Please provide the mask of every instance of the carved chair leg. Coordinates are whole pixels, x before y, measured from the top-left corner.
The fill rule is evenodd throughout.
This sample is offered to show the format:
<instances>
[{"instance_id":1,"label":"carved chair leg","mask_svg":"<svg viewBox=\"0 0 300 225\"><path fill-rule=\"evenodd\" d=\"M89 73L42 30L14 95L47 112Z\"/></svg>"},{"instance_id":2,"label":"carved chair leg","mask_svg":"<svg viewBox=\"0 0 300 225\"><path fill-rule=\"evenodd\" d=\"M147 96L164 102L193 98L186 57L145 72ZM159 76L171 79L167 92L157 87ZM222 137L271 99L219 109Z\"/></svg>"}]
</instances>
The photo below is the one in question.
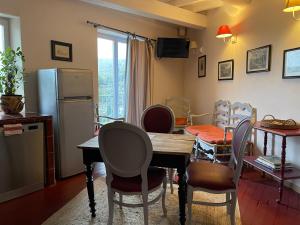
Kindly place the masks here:
<instances>
[{"instance_id":1,"label":"carved chair leg","mask_svg":"<svg viewBox=\"0 0 300 225\"><path fill-rule=\"evenodd\" d=\"M171 193L172 195L174 191L173 184L174 170L173 168L168 168L168 176L170 185Z\"/></svg>"},{"instance_id":2,"label":"carved chair leg","mask_svg":"<svg viewBox=\"0 0 300 225\"><path fill-rule=\"evenodd\" d=\"M236 192L232 192L231 195L231 204L230 215L231 225L235 225L235 215L236 205L237 199Z\"/></svg>"},{"instance_id":3,"label":"carved chair leg","mask_svg":"<svg viewBox=\"0 0 300 225\"><path fill-rule=\"evenodd\" d=\"M119 199L120 203L124 203L123 202L123 196L120 192L119 195ZM120 209L122 209L122 205L120 204Z\"/></svg>"},{"instance_id":4,"label":"carved chair leg","mask_svg":"<svg viewBox=\"0 0 300 225\"><path fill-rule=\"evenodd\" d=\"M167 211L165 203L166 192L167 186L167 178L165 177L163 181L163 186L162 201L162 207L164 216L167 216Z\"/></svg>"},{"instance_id":5,"label":"carved chair leg","mask_svg":"<svg viewBox=\"0 0 300 225\"><path fill-rule=\"evenodd\" d=\"M148 193L143 193L142 195L143 203L144 219L144 225L148 225Z\"/></svg>"},{"instance_id":6,"label":"carved chair leg","mask_svg":"<svg viewBox=\"0 0 300 225\"><path fill-rule=\"evenodd\" d=\"M188 218L188 225L191 225L192 223L192 205L193 195L193 191L192 187L188 186L187 189L187 202Z\"/></svg>"},{"instance_id":7,"label":"carved chair leg","mask_svg":"<svg viewBox=\"0 0 300 225\"><path fill-rule=\"evenodd\" d=\"M230 194L231 193L226 193L226 198L227 206L226 204L227 214L230 214L231 205Z\"/></svg>"},{"instance_id":8,"label":"carved chair leg","mask_svg":"<svg viewBox=\"0 0 300 225\"><path fill-rule=\"evenodd\" d=\"M114 206L113 199L113 194L114 194L111 189L112 188L108 187L107 194L108 194L108 198L109 212L108 225L112 225L113 223Z\"/></svg>"}]
</instances>

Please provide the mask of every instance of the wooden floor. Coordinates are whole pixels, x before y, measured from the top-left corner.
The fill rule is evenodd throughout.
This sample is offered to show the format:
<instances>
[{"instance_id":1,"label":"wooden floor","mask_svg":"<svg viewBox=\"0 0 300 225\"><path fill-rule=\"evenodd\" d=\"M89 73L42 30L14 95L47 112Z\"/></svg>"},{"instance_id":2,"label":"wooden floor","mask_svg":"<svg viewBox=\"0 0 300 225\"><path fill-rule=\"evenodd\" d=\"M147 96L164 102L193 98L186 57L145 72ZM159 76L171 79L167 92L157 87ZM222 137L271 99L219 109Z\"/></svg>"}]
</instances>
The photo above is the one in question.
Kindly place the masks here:
<instances>
[{"instance_id":1,"label":"wooden floor","mask_svg":"<svg viewBox=\"0 0 300 225\"><path fill-rule=\"evenodd\" d=\"M263 178L258 172L251 170L246 170L240 182L238 197L242 222L243 225L300 225L300 195L289 189L284 189L284 194L283 205L278 205L275 200L278 195L278 184L268 178ZM0 204L0 225L38 225L60 208L85 188L85 176L81 174L68 179L58 181L56 185L23 197ZM95 171L96 176L103 176L104 172L103 166L99 164Z\"/></svg>"}]
</instances>

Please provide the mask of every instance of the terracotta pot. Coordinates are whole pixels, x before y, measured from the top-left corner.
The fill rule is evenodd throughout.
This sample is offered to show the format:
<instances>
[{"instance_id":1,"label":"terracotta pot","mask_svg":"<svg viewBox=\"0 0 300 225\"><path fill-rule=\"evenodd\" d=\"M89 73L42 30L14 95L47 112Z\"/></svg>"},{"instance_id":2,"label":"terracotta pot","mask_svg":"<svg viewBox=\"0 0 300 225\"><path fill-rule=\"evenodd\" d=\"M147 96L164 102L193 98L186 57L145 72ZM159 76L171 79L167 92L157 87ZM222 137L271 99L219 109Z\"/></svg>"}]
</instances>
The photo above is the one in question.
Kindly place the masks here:
<instances>
[{"instance_id":1,"label":"terracotta pot","mask_svg":"<svg viewBox=\"0 0 300 225\"><path fill-rule=\"evenodd\" d=\"M17 114L22 111L23 107L24 107L24 103L22 102L22 98L24 98L20 95L2 95L1 98L1 107L3 111L7 114Z\"/></svg>"}]
</instances>

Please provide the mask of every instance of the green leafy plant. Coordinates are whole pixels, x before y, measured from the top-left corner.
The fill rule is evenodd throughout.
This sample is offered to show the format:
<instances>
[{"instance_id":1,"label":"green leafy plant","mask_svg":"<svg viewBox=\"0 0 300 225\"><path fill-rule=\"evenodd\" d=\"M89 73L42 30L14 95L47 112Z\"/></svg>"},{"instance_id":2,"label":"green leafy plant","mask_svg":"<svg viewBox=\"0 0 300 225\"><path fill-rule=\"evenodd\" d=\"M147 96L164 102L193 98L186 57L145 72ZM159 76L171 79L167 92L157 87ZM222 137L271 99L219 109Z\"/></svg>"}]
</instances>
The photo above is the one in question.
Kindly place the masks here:
<instances>
[{"instance_id":1,"label":"green leafy plant","mask_svg":"<svg viewBox=\"0 0 300 225\"><path fill-rule=\"evenodd\" d=\"M7 47L4 52L0 52L0 93L2 93L6 95L15 95L15 93L19 86L22 81L22 75L24 71L22 67L19 65L20 61L23 62L25 61L25 58L19 46L16 50L11 49L13 48Z\"/></svg>"}]
</instances>

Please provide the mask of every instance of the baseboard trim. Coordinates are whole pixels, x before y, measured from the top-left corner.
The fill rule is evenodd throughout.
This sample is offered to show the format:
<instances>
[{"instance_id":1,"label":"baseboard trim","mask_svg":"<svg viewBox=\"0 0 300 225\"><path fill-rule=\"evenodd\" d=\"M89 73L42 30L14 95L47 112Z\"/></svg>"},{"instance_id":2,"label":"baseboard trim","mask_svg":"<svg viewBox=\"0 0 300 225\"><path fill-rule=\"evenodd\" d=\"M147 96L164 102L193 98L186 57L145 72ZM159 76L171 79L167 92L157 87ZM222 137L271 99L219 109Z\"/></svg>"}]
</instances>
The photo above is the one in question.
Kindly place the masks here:
<instances>
[{"instance_id":1,"label":"baseboard trim","mask_svg":"<svg viewBox=\"0 0 300 225\"><path fill-rule=\"evenodd\" d=\"M300 186L296 185L292 180L287 180L284 182L284 186L288 187L289 188L290 188L296 192L300 194Z\"/></svg>"}]
</instances>

